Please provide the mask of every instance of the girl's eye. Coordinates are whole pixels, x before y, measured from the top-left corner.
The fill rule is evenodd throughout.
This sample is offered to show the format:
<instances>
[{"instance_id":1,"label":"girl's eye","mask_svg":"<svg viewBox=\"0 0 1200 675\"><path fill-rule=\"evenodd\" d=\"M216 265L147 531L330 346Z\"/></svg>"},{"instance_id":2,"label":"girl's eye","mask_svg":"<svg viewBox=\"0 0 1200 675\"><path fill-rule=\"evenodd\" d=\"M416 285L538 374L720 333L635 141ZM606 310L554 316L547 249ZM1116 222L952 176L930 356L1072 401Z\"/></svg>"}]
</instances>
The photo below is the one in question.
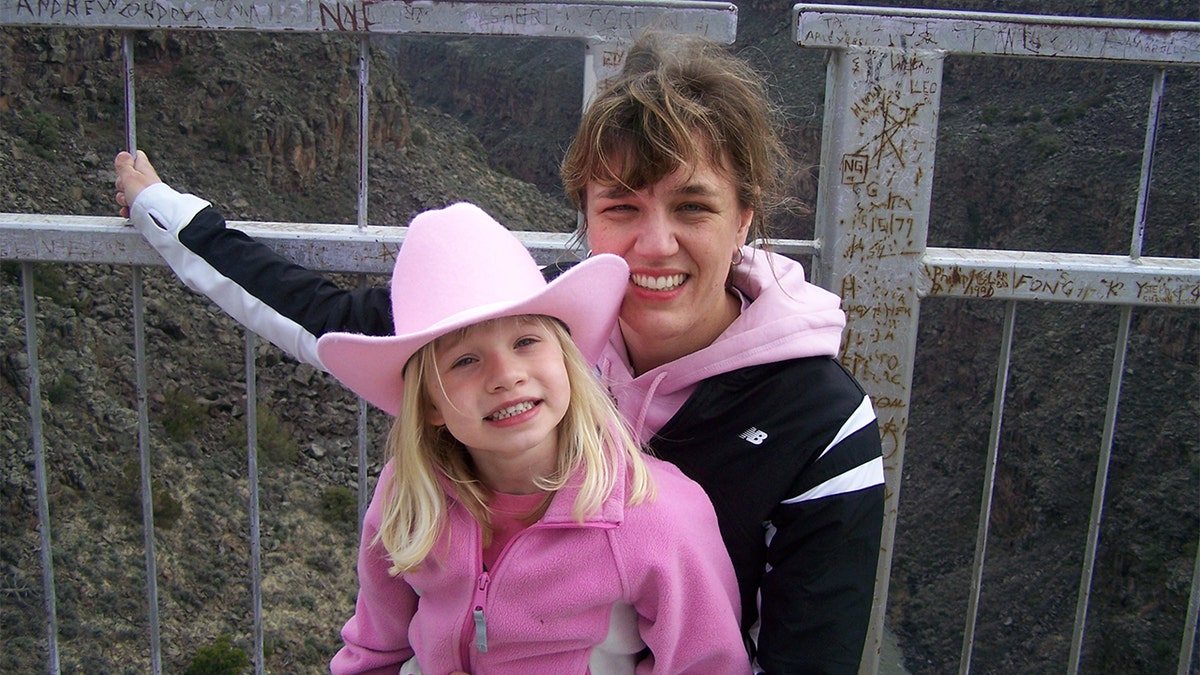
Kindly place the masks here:
<instances>
[{"instance_id":1,"label":"girl's eye","mask_svg":"<svg viewBox=\"0 0 1200 675\"><path fill-rule=\"evenodd\" d=\"M470 356L462 356L452 362L451 368L457 368L473 364L478 360L474 357Z\"/></svg>"},{"instance_id":2,"label":"girl's eye","mask_svg":"<svg viewBox=\"0 0 1200 675\"><path fill-rule=\"evenodd\" d=\"M524 347L531 346L536 344L541 341L536 337L531 336L527 336L521 338L516 342L515 347Z\"/></svg>"}]
</instances>

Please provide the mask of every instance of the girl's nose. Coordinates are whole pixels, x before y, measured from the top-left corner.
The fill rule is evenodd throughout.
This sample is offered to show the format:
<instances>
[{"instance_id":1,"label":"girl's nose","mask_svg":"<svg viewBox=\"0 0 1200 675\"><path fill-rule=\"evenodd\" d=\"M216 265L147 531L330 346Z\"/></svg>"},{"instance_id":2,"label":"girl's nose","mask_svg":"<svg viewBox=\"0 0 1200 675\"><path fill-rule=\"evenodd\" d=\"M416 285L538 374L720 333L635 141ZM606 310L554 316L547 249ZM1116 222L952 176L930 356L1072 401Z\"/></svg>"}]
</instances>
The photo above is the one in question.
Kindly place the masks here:
<instances>
[{"instance_id":1,"label":"girl's nose","mask_svg":"<svg viewBox=\"0 0 1200 675\"><path fill-rule=\"evenodd\" d=\"M491 357L489 365L487 385L489 392L508 390L525 380L525 372L518 359L508 354L502 354Z\"/></svg>"}]
</instances>

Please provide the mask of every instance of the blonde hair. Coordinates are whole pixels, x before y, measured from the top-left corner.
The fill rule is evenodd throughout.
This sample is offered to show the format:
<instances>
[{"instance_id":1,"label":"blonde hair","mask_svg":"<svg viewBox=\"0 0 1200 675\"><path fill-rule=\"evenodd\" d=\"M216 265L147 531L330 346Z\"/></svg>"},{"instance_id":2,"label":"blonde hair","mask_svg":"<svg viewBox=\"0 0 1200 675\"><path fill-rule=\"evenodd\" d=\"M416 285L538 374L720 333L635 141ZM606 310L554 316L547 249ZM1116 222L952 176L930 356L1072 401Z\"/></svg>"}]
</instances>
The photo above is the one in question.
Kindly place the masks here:
<instances>
[{"instance_id":1,"label":"blonde hair","mask_svg":"<svg viewBox=\"0 0 1200 675\"><path fill-rule=\"evenodd\" d=\"M440 476L451 481L458 499L484 528L485 544L490 538L489 490L474 473L467 449L444 428L428 423L433 406L427 387L438 382L435 339L416 352L405 368L403 400L387 441L387 452L395 467L391 482L379 488L385 490L382 523L375 542L382 542L389 554L393 575L416 569L430 553L446 525L448 507ZM571 393L566 412L558 427L558 453L556 470L550 475L535 478L538 487L552 493L562 488L575 473L582 472L582 485L572 507L572 516L580 522L597 511L617 486L620 463L627 463L627 503L632 505L653 498L654 486L640 448L614 404L560 321L546 316L530 315L519 318L540 323L556 338L563 353Z\"/></svg>"}]
</instances>

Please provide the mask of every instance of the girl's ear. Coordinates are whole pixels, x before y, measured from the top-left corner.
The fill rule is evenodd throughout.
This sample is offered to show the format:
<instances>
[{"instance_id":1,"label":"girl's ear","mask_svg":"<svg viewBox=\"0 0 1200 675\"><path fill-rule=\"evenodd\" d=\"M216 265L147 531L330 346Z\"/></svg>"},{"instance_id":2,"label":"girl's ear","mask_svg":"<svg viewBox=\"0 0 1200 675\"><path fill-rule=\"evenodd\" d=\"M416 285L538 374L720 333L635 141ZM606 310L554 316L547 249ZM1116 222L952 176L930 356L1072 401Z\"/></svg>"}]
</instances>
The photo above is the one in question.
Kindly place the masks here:
<instances>
[{"instance_id":1,"label":"girl's ear","mask_svg":"<svg viewBox=\"0 0 1200 675\"><path fill-rule=\"evenodd\" d=\"M426 422L432 426L436 427L445 426L445 420L443 414L438 409L436 404L431 403L429 410L426 416Z\"/></svg>"}]
</instances>

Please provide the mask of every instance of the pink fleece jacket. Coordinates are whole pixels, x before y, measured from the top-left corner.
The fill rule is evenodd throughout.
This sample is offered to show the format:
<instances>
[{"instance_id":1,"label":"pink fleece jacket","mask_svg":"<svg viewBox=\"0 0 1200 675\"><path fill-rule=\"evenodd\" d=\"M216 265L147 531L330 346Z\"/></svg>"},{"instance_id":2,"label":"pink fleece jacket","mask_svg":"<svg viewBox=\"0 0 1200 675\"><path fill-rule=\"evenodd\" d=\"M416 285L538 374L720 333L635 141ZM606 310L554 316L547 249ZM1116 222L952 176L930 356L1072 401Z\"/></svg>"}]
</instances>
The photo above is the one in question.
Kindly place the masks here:
<instances>
[{"instance_id":1,"label":"pink fleece jacket","mask_svg":"<svg viewBox=\"0 0 1200 675\"><path fill-rule=\"evenodd\" d=\"M577 490L570 485L555 496L542 519L513 537L490 572L482 570L481 528L451 494L448 498L449 527L419 571L391 577L385 548L372 542L381 525L381 496L394 473L391 463L386 464L365 519L358 566L360 586L355 614L343 627L344 646L331 662L331 673L396 673L400 671L439 675L461 670L476 675L507 674L664 673L745 674L751 671L738 626L739 608L735 576L720 536L712 506L702 489L671 465L648 457L656 488L657 498L631 507L625 504L624 475L599 512L579 524L569 514ZM649 647L650 656L638 659L643 647Z\"/></svg>"}]
</instances>

